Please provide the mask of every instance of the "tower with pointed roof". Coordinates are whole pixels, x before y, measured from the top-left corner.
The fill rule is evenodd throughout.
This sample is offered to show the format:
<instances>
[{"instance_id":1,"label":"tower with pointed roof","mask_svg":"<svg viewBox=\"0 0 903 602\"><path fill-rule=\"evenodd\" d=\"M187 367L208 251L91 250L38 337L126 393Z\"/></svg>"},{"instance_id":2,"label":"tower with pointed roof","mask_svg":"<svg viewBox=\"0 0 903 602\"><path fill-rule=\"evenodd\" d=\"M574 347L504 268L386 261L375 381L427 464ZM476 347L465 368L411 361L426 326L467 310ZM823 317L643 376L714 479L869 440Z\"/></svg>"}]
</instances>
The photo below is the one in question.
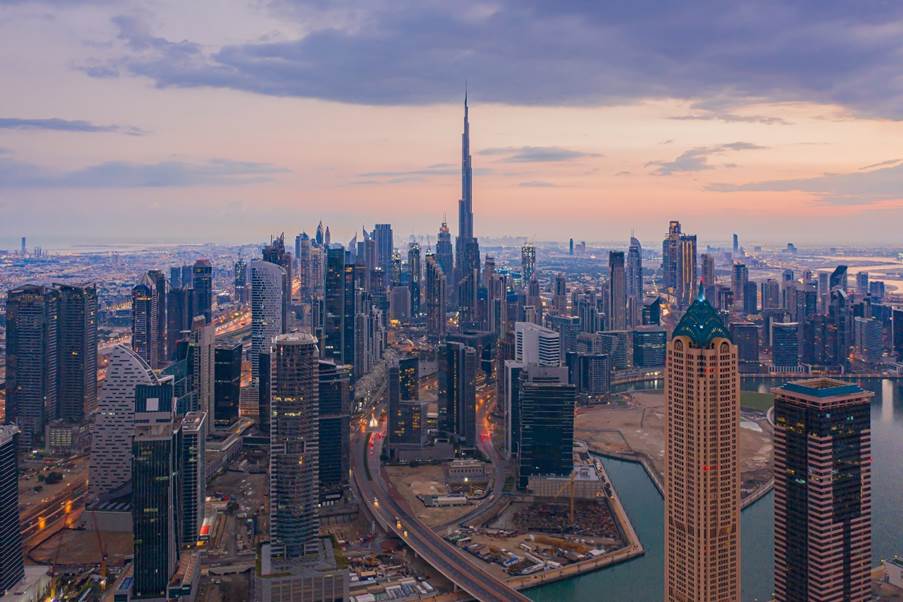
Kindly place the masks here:
<instances>
[{"instance_id":1,"label":"tower with pointed roof","mask_svg":"<svg viewBox=\"0 0 903 602\"><path fill-rule=\"evenodd\" d=\"M664 475L665 549L664 599L669 602L699 601L726 602L740 599L740 475L738 458L739 386L738 351L717 312L707 301L700 285L698 295L679 322L668 345L665 378L665 468Z\"/></svg>"}]
</instances>

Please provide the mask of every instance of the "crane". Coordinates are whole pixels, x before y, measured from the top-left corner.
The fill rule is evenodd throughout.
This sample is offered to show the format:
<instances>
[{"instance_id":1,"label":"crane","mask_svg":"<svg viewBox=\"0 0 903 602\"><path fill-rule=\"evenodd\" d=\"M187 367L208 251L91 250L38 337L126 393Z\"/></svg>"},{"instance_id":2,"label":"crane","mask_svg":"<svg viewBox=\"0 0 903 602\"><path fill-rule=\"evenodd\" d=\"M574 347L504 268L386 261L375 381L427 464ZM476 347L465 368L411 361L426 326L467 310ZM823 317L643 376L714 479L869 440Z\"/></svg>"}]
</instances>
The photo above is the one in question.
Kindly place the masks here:
<instances>
[{"instance_id":1,"label":"crane","mask_svg":"<svg viewBox=\"0 0 903 602\"><path fill-rule=\"evenodd\" d=\"M575 472L572 472L566 481L556 493L554 497L560 498L566 489L568 490L569 506L569 518L568 527L573 528L575 521Z\"/></svg>"},{"instance_id":2,"label":"crane","mask_svg":"<svg viewBox=\"0 0 903 602\"><path fill-rule=\"evenodd\" d=\"M105 550L102 536L98 526L96 512L91 512L92 524L93 530L97 539L99 552L101 557L99 568L100 582L99 581L101 592L105 589L107 578L107 555Z\"/></svg>"}]
</instances>

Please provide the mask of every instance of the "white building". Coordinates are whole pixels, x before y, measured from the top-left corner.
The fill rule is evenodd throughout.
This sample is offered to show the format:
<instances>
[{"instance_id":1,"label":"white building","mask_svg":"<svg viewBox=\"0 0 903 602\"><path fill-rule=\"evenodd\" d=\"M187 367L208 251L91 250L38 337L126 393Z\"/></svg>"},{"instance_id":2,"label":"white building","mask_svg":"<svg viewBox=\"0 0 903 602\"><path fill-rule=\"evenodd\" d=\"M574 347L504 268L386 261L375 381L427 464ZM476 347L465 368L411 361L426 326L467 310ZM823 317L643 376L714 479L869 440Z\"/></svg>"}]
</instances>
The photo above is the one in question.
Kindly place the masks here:
<instances>
[{"instance_id":1,"label":"white building","mask_svg":"<svg viewBox=\"0 0 903 602\"><path fill-rule=\"evenodd\" d=\"M282 267L256 258L250 262L248 267L250 276L252 317L250 358L252 371L252 381L257 384L259 376L259 367L258 358L262 352L268 352L273 339L283 332L282 311L283 279L286 272Z\"/></svg>"},{"instance_id":2,"label":"white building","mask_svg":"<svg viewBox=\"0 0 903 602\"><path fill-rule=\"evenodd\" d=\"M99 396L98 410L94 425L89 471L89 499L96 500L130 481L132 464L132 444L134 432L135 390L137 384L156 385L160 382L148 363L127 346L117 345L110 354L105 380Z\"/></svg>"},{"instance_id":3,"label":"white building","mask_svg":"<svg viewBox=\"0 0 903 602\"><path fill-rule=\"evenodd\" d=\"M561 355L560 335L556 331L528 322L515 322L515 361L527 364L535 364L547 366L559 366Z\"/></svg>"}]
</instances>

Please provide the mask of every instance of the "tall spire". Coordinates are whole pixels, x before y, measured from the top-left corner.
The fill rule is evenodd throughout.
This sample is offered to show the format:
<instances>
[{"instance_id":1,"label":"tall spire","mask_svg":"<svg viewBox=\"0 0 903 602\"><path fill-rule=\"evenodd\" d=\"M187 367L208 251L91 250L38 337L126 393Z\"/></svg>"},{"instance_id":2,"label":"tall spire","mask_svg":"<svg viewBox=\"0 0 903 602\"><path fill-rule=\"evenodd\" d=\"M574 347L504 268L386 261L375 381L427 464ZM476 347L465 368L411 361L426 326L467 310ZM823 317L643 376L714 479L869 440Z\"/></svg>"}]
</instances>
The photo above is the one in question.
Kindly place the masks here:
<instances>
[{"instance_id":1,"label":"tall spire","mask_svg":"<svg viewBox=\"0 0 903 602\"><path fill-rule=\"evenodd\" d=\"M466 239L473 239L472 178L472 170L469 139L469 116L468 93L467 87L465 85L464 112L464 123L462 137L462 190L459 205L459 237Z\"/></svg>"}]
</instances>

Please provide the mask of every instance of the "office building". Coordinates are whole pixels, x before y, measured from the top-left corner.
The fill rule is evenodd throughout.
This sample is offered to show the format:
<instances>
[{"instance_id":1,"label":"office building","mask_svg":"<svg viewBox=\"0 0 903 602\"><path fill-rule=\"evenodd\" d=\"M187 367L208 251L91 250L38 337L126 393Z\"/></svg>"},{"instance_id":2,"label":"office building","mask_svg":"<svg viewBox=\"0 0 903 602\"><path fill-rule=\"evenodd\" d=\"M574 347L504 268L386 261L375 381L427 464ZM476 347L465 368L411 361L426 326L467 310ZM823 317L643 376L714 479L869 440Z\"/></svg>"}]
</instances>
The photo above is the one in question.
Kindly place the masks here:
<instances>
[{"instance_id":1,"label":"office building","mask_svg":"<svg viewBox=\"0 0 903 602\"><path fill-rule=\"evenodd\" d=\"M23 450L31 450L43 444L45 424L57 415L58 389L58 334L60 293L46 286L26 285L10 290L7 295L6 314L6 331L5 382L6 388L5 411L6 423L18 425L20 432L17 441Z\"/></svg>"},{"instance_id":2,"label":"office building","mask_svg":"<svg viewBox=\"0 0 903 602\"><path fill-rule=\"evenodd\" d=\"M679 249L681 233L681 226L679 222L673 220L669 222L668 234L663 241L662 250L662 263L663 285L667 288L677 289L679 277Z\"/></svg>"},{"instance_id":3,"label":"office building","mask_svg":"<svg viewBox=\"0 0 903 602\"><path fill-rule=\"evenodd\" d=\"M161 303L156 284L149 271L132 290L132 325L131 338L133 350L153 367L158 368L161 364L159 352L161 346L160 339L165 335L159 331L159 314Z\"/></svg>"},{"instance_id":4,"label":"office building","mask_svg":"<svg viewBox=\"0 0 903 602\"><path fill-rule=\"evenodd\" d=\"M174 359L178 342L187 339L195 313L195 298L193 289L189 287L177 288L171 287L167 294L167 329L166 336L167 340L168 360Z\"/></svg>"},{"instance_id":5,"label":"office building","mask_svg":"<svg viewBox=\"0 0 903 602\"><path fill-rule=\"evenodd\" d=\"M519 401L518 487L524 489L531 475L569 476L573 469L573 430L576 387L568 382L567 367L526 366L521 375Z\"/></svg>"},{"instance_id":6,"label":"office building","mask_svg":"<svg viewBox=\"0 0 903 602\"><path fill-rule=\"evenodd\" d=\"M398 362L400 378L400 396L403 401L414 400L419 399L419 358L415 355L401 358Z\"/></svg>"},{"instance_id":7,"label":"office building","mask_svg":"<svg viewBox=\"0 0 903 602\"><path fill-rule=\"evenodd\" d=\"M451 241L451 237L448 226L444 218L438 233L438 235L435 252L437 262L442 271L443 275L448 279L452 278L454 265L453 254L453 247Z\"/></svg>"},{"instance_id":8,"label":"office building","mask_svg":"<svg viewBox=\"0 0 903 602\"><path fill-rule=\"evenodd\" d=\"M263 247L262 252L262 260L279 266L283 269L282 278L281 313L282 333L287 332L290 322L290 311L292 295L293 275L293 259L292 254L286 251L284 241L284 233L277 237L272 239L270 244Z\"/></svg>"},{"instance_id":9,"label":"office building","mask_svg":"<svg viewBox=\"0 0 903 602\"><path fill-rule=\"evenodd\" d=\"M559 366L561 362L561 337L558 332L529 322L515 322L515 340L514 359L525 364L536 364L550 366Z\"/></svg>"},{"instance_id":10,"label":"office building","mask_svg":"<svg viewBox=\"0 0 903 602\"><path fill-rule=\"evenodd\" d=\"M58 350L58 376L57 397L58 417L64 421L77 423L82 421L86 413L94 410L97 404L97 296L96 287L92 284L86 285L55 285L59 295Z\"/></svg>"},{"instance_id":11,"label":"office building","mask_svg":"<svg viewBox=\"0 0 903 602\"><path fill-rule=\"evenodd\" d=\"M627 256L626 269L626 279L628 314L628 326L636 326L641 324L641 317L644 295L642 265L642 248L639 240L631 235Z\"/></svg>"},{"instance_id":12,"label":"office building","mask_svg":"<svg viewBox=\"0 0 903 602\"><path fill-rule=\"evenodd\" d=\"M116 345L109 354L105 380L99 396L98 412L94 422L89 470L89 500L103 500L128 483L132 475L132 442L134 434L135 394L137 385L159 385L160 381L147 362L131 349L123 345Z\"/></svg>"},{"instance_id":13,"label":"office building","mask_svg":"<svg viewBox=\"0 0 903 602\"><path fill-rule=\"evenodd\" d=\"M194 316L191 330L189 336L187 364L191 375L192 386L195 390L197 403L192 409L207 412L209 418L214 415L215 407L215 326L205 321L202 315Z\"/></svg>"},{"instance_id":14,"label":"office building","mask_svg":"<svg viewBox=\"0 0 903 602\"><path fill-rule=\"evenodd\" d=\"M464 108L464 124L462 136L462 160L461 164L462 190L459 202L459 224L455 256L455 296L461 315L461 323L472 323L476 321L477 298L480 268L480 254L478 242L474 235L472 158L470 152L469 119L469 107L465 93Z\"/></svg>"},{"instance_id":15,"label":"office building","mask_svg":"<svg viewBox=\"0 0 903 602\"><path fill-rule=\"evenodd\" d=\"M413 317L419 317L421 310L421 290L422 272L420 247L418 243L413 242L409 244L408 253L408 260L409 282L411 301L411 313Z\"/></svg>"},{"instance_id":16,"label":"office building","mask_svg":"<svg viewBox=\"0 0 903 602\"><path fill-rule=\"evenodd\" d=\"M800 354L799 355L800 325L796 322L772 322L770 338L772 350L772 363L775 369L782 370L790 370L794 369L798 366Z\"/></svg>"},{"instance_id":17,"label":"office building","mask_svg":"<svg viewBox=\"0 0 903 602\"><path fill-rule=\"evenodd\" d=\"M324 307L325 313L323 322L324 330L324 343L323 358L333 360L338 364L349 363L344 359L345 313L346 294L345 289L346 284L345 271L345 249L340 245L331 245L326 250L325 297Z\"/></svg>"},{"instance_id":18,"label":"office building","mask_svg":"<svg viewBox=\"0 0 903 602\"><path fill-rule=\"evenodd\" d=\"M740 578L740 472L738 460L739 399L740 395L737 349L714 308L700 295L680 320L669 341L665 380L665 469L664 474L665 550L664 599L669 602L698 601L733 601L741 599Z\"/></svg>"},{"instance_id":19,"label":"office building","mask_svg":"<svg viewBox=\"0 0 903 602\"><path fill-rule=\"evenodd\" d=\"M645 369L663 368L665 364L667 343L667 333L663 328L644 326L633 331L633 350L632 355L634 368Z\"/></svg>"},{"instance_id":20,"label":"office building","mask_svg":"<svg viewBox=\"0 0 903 602\"><path fill-rule=\"evenodd\" d=\"M251 291L251 310L252 314L251 333L251 344L249 358L251 364L252 382L258 384L260 377L260 354L268 352L273 339L283 332L282 309L284 268L272 263L255 259L249 263Z\"/></svg>"},{"instance_id":21,"label":"office building","mask_svg":"<svg viewBox=\"0 0 903 602\"><path fill-rule=\"evenodd\" d=\"M880 364L882 358L883 348L883 328L881 322L876 318L855 317L853 320L854 340L857 355L860 360L872 366Z\"/></svg>"},{"instance_id":22,"label":"office building","mask_svg":"<svg viewBox=\"0 0 903 602\"><path fill-rule=\"evenodd\" d=\"M624 253L619 251L611 251L609 255L609 307L608 324L610 330L624 330L627 326L627 299L625 261Z\"/></svg>"},{"instance_id":23,"label":"office building","mask_svg":"<svg viewBox=\"0 0 903 602\"><path fill-rule=\"evenodd\" d=\"M732 269L731 290L732 290L735 302L742 303L744 299L744 294L746 291L746 286L749 281L749 275L747 266L742 263L734 263Z\"/></svg>"},{"instance_id":24,"label":"office building","mask_svg":"<svg viewBox=\"0 0 903 602\"><path fill-rule=\"evenodd\" d=\"M241 342L228 342L224 341L216 344L214 351L214 404L213 425L217 428L228 428L238 419L241 383L242 352L243 348Z\"/></svg>"},{"instance_id":25,"label":"office building","mask_svg":"<svg viewBox=\"0 0 903 602\"><path fill-rule=\"evenodd\" d=\"M404 372L412 370L412 364L410 360L416 361L417 358L406 358L388 367L387 395L388 399L388 440L391 456L400 448L419 448L425 444L427 431L426 426L426 403L418 401L417 397L405 392L407 378Z\"/></svg>"},{"instance_id":26,"label":"office building","mask_svg":"<svg viewBox=\"0 0 903 602\"><path fill-rule=\"evenodd\" d=\"M20 430L15 425L1 425L0 430L0 598L10 591L25 575L20 524L18 483L19 477L17 458L18 444L16 440Z\"/></svg>"},{"instance_id":27,"label":"office building","mask_svg":"<svg viewBox=\"0 0 903 602\"><path fill-rule=\"evenodd\" d=\"M199 538L204 517L206 492L206 437L208 433L208 415L201 410L186 413L182 419L179 460L180 464L181 495L180 532L180 546L195 546Z\"/></svg>"},{"instance_id":28,"label":"office building","mask_svg":"<svg viewBox=\"0 0 903 602\"><path fill-rule=\"evenodd\" d=\"M696 235L681 235L679 240L678 249L678 269L677 296L682 306L687 306L692 302L697 286L697 239Z\"/></svg>"},{"instance_id":29,"label":"office building","mask_svg":"<svg viewBox=\"0 0 903 602\"><path fill-rule=\"evenodd\" d=\"M155 348L153 353L157 363L151 365L156 368L162 367L166 363L167 357L167 337L166 333L167 323L167 293L166 278L164 272L159 270L151 270L147 272L147 276L153 284L157 306L154 313L156 322L153 340Z\"/></svg>"},{"instance_id":30,"label":"office building","mask_svg":"<svg viewBox=\"0 0 903 602\"><path fill-rule=\"evenodd\" d=\"M741 373L756 373L760 371L759 348L759 326L751 322L731 322L730 327L731 338L738 350L739 369Z\"/></svg>"},{"instance_id":31,"label":"office building","mask_svg":"<svg viewBox=\"0 0 903 602\"><path fill-rule=\"evenodd\" d=\"M577 394L589 396L600 396L610 394L611 384L612 368L609 356L605 354L568 352L565 363L568 371L568 382L576 386Z\"/></svg>"},{"instance_id":32,"label":"office building","mask_svg":"<svg viewBox=\"0 0 903 602\"><path fill-rule=\"evenodd\" d=\"M529 283L533 278L535 274L535 269L536 251L534 246L526 242L521 249L521 270L522 282Z\"/></svg>"},{"instance_id":33,"label":"office building","mask_svg":"<svg viewBox=\"0 0 903 602\"><path fill-rule=\"evenodd\" d=\"M392 255L394 247L393 238L393 233L391 224L375 224L373 234L376 243L377 265L382 268L384 273L390 273L392 265Z\"/></svg>"},{"instance_id":34,"label":"office building","mask_svg":"<svg viewBox=\"0 0 903 602\"><path fill-rule=\"evenodd\" d=\"M273 340L271 359L271 373L270 476L270 533L274 556L286 560L299 559L318 546L319 522L317 506L319 502L319 353L315 338L307 334L281 334Z\"/></svg>"},{"instance_id":35,"label":"office building","mask_svg":"<svg viewBox=\"0 0 903 602\"><path fill-rule=\"evenodd\" d=\"M775 599L780 602L804 602L814 600L841 600L855 602L871 601L871 489L870 398L874 395L851 383L824 378L793 381L775 389L774 472L774 509Z\"/></svg>"},{"instance_id":36,"label":"office building","mask_svg":"<svg viewBox=\"0 0 903 602\"><path fill-rule=\"evenodd\" d=\"M709 253L704 253L700 255L701 263L701 281L706 290L713 289L717 285L715 267L715 256Z\"/></svg>"},{"instance_id":37,"label":"office building","mask_svg":"<svg viewBox=\"0 0 903 602\"><path fill-rule=\"evenodd\" d=\"M437 379L438 389L439 421L440 429L457 436L465 447L474 447L476 442L476 389L477 355L476 349L457 342L447 342L439 346L437 355L438 371Z\"/></svg>"},{"instance_id":38,"label":"office building","mask_svg":"<svg viewBox=\"0 0 903 602\"><path fill-rule=\"evenodd\" d=\"M442 338L447 333L447 282L445 273L439 262L438 256L427 253L426 260L426 291L427 334L432 338L437 340Z\"/></svg>"},{"instance_id":39,"label":"office building","mask_svg":"<svg viewBox=\"0 0 903 602\"><path fill-rule=\"evenodd\" d=\"M348 482L349 459L349 433L352 397L350 383L350 375L347 367L338 367L332 361L320 360L318 364L318 382L319 408L318 412L319 436L319 493L321 498L341 491Z\"/></svg>"},{"instance_id":40,"label":"office building","mask_svg":"<svg viewBox=\"0 0 903 602\"><path fill-rule=\"evenodd\" d=\"M139 384L135 386L134 438L131 445L132 457L131 467L133 540L133 592L136 599L166 600L169 582L177 567L181 534L179 528L181 492L181 465L179 456L181 437L180 423L175 419L172 404L172 382L162 382L158 384Z\"/></svg>"},{"instance_id":41,"label":"office building","mask_svg":"<svg viewBox=\"0 0 903 602\"><path fill-rule=\"evenodd\" d=\"M203 315L208 324L212 321L213 307L213 285L212 266L208 259L198 259L192 267L192 282L195 300L194 304L196 315Z\"/></svg>"}]
</instances>

